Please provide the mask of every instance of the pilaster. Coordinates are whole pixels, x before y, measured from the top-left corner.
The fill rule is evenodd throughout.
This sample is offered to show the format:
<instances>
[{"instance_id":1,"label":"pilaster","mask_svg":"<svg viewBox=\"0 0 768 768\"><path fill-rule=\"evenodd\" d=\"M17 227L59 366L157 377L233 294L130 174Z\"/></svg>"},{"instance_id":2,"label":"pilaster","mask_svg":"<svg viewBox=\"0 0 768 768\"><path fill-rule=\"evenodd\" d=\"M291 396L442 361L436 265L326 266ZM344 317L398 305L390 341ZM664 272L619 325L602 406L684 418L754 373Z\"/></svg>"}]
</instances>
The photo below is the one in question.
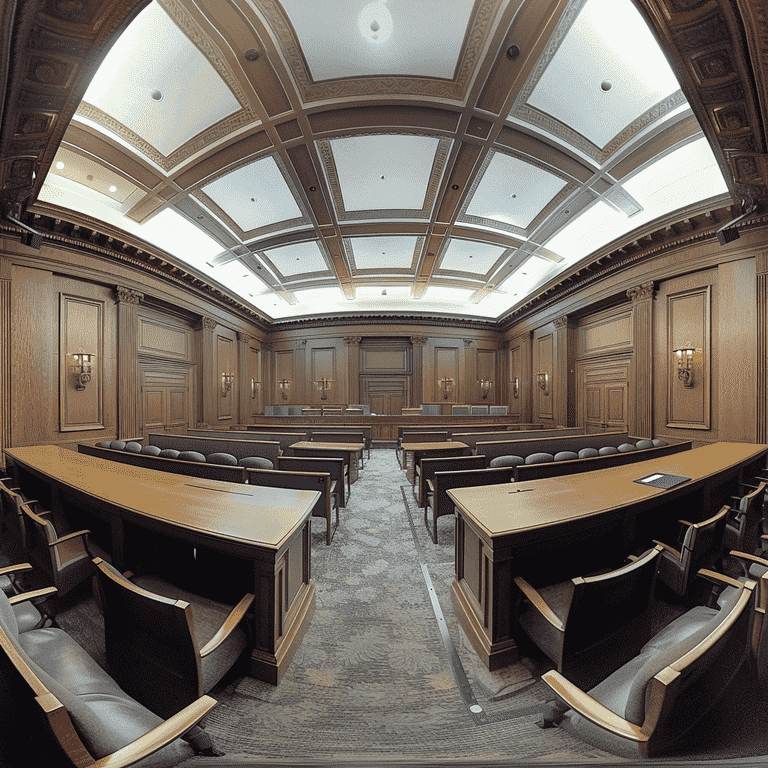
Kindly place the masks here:
<instances>
[{"instance_id":1,"label":"pilaster","mask_svg":"<svg viewBox=\"0 0 768 768\"><path fill-rule=\"evenodd\" d=\"M201 406L200 421L212 425L217 423L218 419L217 405L218 387L216 365L215 332L218 323L213 317L202 316L196 327L200 341L199 347L201 355L200 388L200 402Z\"/></svg>"},{"instance_id":2,"label":"pilaster","mask_svg":"<svg viewBox=\"0 0 768 768\"><path fill-rule=\"evenodd\" d=\"M632 300L632 335L634 351L634 379L631 391L630 435L649 439L653 437L653 316L654 282L650 281L628 290L626 295Z\"/></svg>"},{"instance_id":3,"label":"pilaster","mask_svg":"<svg viewBox=\"0 0 768 768\"><path fill-rule=\"evenodd\" d=\"M345 400L346 403L360 403L359 382L359 347L361 340L360 336L344 337L344 341L346 353L347 361L346 367L347 371L346 393Z\"/></svg>"},{"instance_id":4,"label":"pilaster","mask_svg":"<svg viewBox=\"0 0 768 768\"><path fill-rule=\"evenodd\" d=\"M118 397L117 438L123 440L142 436L143 426L140 422L141 384L139 377L137 358L138 342L138 307L145 295L135 290L116 285L115 291L118 308Z\"/></svg>"},{"instance_id":5,"label":"pilaster","mask_svg":"<svg viewBox=\"0 0 768 768\"><path fill-rule=\"evenodd\" d=\"M768 252L763 252L756 255L756 292L757 314L757 404L756 413L757 423L756 438L758 443L765 443L768 438Z\"/></svg>"},{"instance_id":6,"label":"pilaster","mask_svg":"<svg viewBox=\"0 0 768 768\"><path fill-rule=\"evenodd\" d=\"M411 340L413 355L412 362L413 366L412 381L412 398L411 405L416 406L421 405L424 400L424 376L423 355L424 347L427 342L427 336L411 336Z\"/></svg>"}]
</instances>

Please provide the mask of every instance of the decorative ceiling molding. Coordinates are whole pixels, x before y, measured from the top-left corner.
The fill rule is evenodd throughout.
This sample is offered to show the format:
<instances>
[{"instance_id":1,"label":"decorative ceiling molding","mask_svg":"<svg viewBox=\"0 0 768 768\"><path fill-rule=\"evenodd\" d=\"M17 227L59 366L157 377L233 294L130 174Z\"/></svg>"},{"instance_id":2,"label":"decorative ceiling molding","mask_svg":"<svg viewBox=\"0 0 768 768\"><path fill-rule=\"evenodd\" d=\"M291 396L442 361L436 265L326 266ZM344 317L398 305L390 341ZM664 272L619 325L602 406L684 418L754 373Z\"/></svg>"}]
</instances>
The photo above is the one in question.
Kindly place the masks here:
<instances>
[{"instance_id":1,"label":"decorative ceiling molding","mask_svg":"<svg viewBox=\"0 0 768 768\"><path fill-rule=\"evenodd\" d=\"M355 260L352 239L363 239L357 238L344 237L342 240L345 254L352 273L353 280L356 275L364 276L369 274L396 275L406 275L412 278L415 274L419 259L425 240L425 236L417 236L415 245L412 256L411 265L407 268L385 268L379 267L374 270L370 269L361 269L357 267Z\"/></svg>"},{"instance_id":2,"label":"decorative ceiling molding","mask_svg":"<svg viewBox=\"0 0 768 768\"><path fill-rule=\"evenodd\" d=\"M444 328L473 329L495 333L501 331L495 322L472 319L449 315L435 314L414 315L373 313L369 314L359 314L355 313L336 316L326 316L319 318L299 318L287 320L275 321L271 326L271 331L285 331L332 327L338 326L381 325L397 326L408 325L416 325L421 326L433 324Z\"/></svg>"}]
</instances>

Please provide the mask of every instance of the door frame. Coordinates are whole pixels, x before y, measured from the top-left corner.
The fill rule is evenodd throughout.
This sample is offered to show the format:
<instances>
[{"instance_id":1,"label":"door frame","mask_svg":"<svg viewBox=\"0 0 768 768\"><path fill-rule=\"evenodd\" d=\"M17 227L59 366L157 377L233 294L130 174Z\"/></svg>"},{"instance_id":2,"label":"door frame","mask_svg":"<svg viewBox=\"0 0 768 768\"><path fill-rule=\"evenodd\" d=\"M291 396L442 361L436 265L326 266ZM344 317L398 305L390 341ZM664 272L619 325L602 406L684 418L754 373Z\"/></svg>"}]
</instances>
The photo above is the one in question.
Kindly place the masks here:
<instances>
[{"instance_id":1,"label":"door frame","mask_svg":"<svg viewBox=\"0 0 768 768\"><path fill-rule=\"evenodd\" d=\"M626 381L626 417L627 431L630 432L632 423L632 399L630 391L634 373L634 358L633 353L628 352L620 354L597 358L591 358L577 361L576 366L577 396L576 424L584 428L585 422L587 377L591 373L599 374L602 370L605 375L590 377L589 383L611 384L622 381ZM624 369L626 376L615 376L616 369ZM615 375L610 375L612 370Z\"/></svg>"},{"instance_id":2,"label":"door frame","mask_svg":"<svg viewBox=\"0 0 768 768\"><path fill-rule=\"evenodd\" d=\"M377 381L380 382L387 380L404 382L405 386L404 388L406 405L410 405L413 390L412 385L412 374L359 374L359 386L358 386L360 398L359 403L368 404L368 383ZM391 414L395 416L400 414Z\"/></svg>"},{"instance_id":3,"label":"door frame","mask_svg":"<svg viewBox=\"0 0 768 768\"><path fill-rule=\"evenodd\" d=\"M196 426L197 422L195 415L197 411L197 364L187 363L175 360L159 360L155 358L137 360L139 385L138 400L138 409L139 423L143 433L145 422L143 389L146 383L146 377L153 374L161 378L165 377L178 379L181 375L186 381L189 395L187 410L187 426ZM171 382L167 386L172 386L176 382Z\"/></svg>"}]
</instances>

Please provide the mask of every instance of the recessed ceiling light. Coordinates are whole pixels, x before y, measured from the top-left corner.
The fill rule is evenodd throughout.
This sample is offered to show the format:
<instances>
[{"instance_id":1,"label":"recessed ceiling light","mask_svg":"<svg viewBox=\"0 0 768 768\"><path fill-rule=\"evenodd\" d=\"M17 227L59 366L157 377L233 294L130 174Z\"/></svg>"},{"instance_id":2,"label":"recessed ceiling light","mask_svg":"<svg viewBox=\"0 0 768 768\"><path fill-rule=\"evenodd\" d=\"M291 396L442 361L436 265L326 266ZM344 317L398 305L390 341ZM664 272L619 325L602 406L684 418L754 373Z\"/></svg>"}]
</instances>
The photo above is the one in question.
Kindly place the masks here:
<instances>
[{"instance_id":1,"label":"recessed ceiling light","mask_svg":"<svg viewBox=\"0 0 768 768\"><path fill-rule=\"evenodd\" d=\"M390 12L386 5L387 0L374 0L362 9L358 17L358 28L363 37L373 44L381 44L389 40L393 31L393 20Z\"/></svg>"},{"instance_id":2,"label":"recessed ceiling light","mask_svg":"<svg viewBox=\"0 0 768 768\"><path fill-rule=\"evenodd\" d=\"M198 215L197 218L199 220L203 219L205 217L202 215Z\"/></svg>"},{"instance_id":3,"label":"recessed ceiling light","mask_svg":"<svg viewBox=\"0 0 768 768\"><path fill-rule=\"evenodd\" d=\"M457 184L453 184L452 187L453 190L457 190L459 189L459 185Z\"/></svg>"},{"instance_id":4,"label":"recessed ceiling light","mask_svg":"<svg viewBox=\"0 0 768 768\"><path fill-rule=\"evenodd\" d=\"M56 169L60 170L64 168L65 166L64 162L60 161L59 160L56 164Z\"/></svg>"},{"instance_id":5,"label":"recessed ceiling light","mask_svg":"<svg viewBox=\"0 0 768 768\"><path fill-rule=\"evenodd\" d=\"M110 185L109 190L112 194L113 193L117 191L117 187L114 185Z\"/></svg>"},{"instance_id":6,"label":"recessed ceiling light","mask_svg":"<svg viewBox=\"0 0 768 768\"><path fill-rule=\"evenodd\" d=\"M608 92L612 87L612 81L608 79L605 79L601 84L601 88L604 92Z\"/></svg>"},{"instance_id":7,"label":"recessed ceiling light","mask_svg":"<svg viewBox=\"0 0 768 768\"><path fill-rule=\"evenodd\" d=\"M93 177L94 178L91 174L88 174L86 178L87 178L88 181L93 181Z\"/></svg>"},{"instance_id":8,"label":"recessed ceiling light","mask_svg":"<svg viewBox=\"0 0 768 768\"><path fill-rule=\"evenodd\" d=\"M515 197L516 199L516 193L515 195L514 193L509 196L514 199Z\"/></svg>"},{"instance_id":9,"label":"recessed ceiling light","mask_svg":"<svg viewBox=\"0 0 768 768\"><path fill-rule=\"evenodd\" d=\"M245 59L252 62L258 60L259 56L260 56L259 52L255 49L250 49L245 51L244 55Z\"/></svg>"},{"instance_id":10,"label":"recessed ceiling light","mask_svg":"<svg viewBox=\"0 0 768 768\"><path fill-rule=\"evenodd\" d=\"M512 60L516 60L519 56L520 50L519 46L515 45L511 45L507 50L506 54L508 58Z\"/></svg>"},{"instance_id":11,"label":"recessed ceiling light","mask_svg":"<svg viewBox=\"0 0 768 768\"><path fill-rule=\"evenodd\" d=\"M157 89L155 89L151 91L150 95L153 100L160 101L163 97L162 92Z\"/></svg>"}]
</instances>

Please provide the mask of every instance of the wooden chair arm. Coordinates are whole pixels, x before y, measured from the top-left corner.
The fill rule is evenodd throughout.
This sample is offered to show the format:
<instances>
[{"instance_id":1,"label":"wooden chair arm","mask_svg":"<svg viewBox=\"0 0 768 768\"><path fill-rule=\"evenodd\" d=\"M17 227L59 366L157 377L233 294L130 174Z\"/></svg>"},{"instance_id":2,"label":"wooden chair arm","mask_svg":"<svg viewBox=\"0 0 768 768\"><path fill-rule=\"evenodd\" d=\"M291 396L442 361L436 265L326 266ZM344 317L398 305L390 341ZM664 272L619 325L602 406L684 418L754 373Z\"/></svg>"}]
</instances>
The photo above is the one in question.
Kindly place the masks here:
<instances>
[{"instance_id":1,"label":"wooden chair arm","mask_svg":"<svg viewBox=\"0 0 768 768\"><path fill-rule=\"evenodd\" d=\"M31 564L27 563L21 563L0 568L0 576L14 573L27 571L32 570Z\"/></svg>"},{"instance_id":2,"label":"wooden chair arm","mask_svg":"<svg viewBox=\"0 0 768 768\"><path fill-rule=\"evenodd\" d=\"M648 736L642 728L624 719L581 690L556 671L552 670L545 673L541 678L565 704L586 719L608 732L631 741L641 743L648 741Z\"/></svg>"},{"instance_id":3,"label":"wooden chair arm","mask_svg":"<svg viewBox=\"0 0 768 768\"><path fill-rule=\"evenodd\" d=\"M689 521L683 520L678 520L678 522L681 526L682 525L689 527L693 527L694 524L690 523Z\"/></svg>"},{"instance_id":4,"label":"wooden chair arm","mask_svg":"<svg viewBox=\"0 0 768 768\"><path fill-rule=\"evenodd\" d=\"M432 479L427 479L426 481L428 488L430 492L434 493L434 484Z\"/></svg>"},{"instance_id":5,"label":"wooden chair arm","mask_svg":"<svg viewBox=\"0 0 768 768\"><path fill-rule=\"evenodd\" d=\"M540 595L526 580L521 577L515 577L514 581L523 594L550 624L558 630L563 632L565 627L563 623L556 615Z\"/></svg>"},{"instance_id":6,"label":"wooden chair arm","mask_svg":"<svg viewBox=\"0 0 768 768\"><path fill-rule=\"evenodd\" d=\"M39 598L48 597L59 591L56 587L46 587L39 589L17 594L10 597L8 600L11 605L15 605L24 602Z\"/></svg>"},{"instance_id":7,"label":"wooden chair arm","mask_svg":"<svg viewBox=\"0 0 768 768\"><path fill-rule=\"evenodd\" d=\"M714 583L741 588L744 586L744 582L732 578L708 569L700 569L697 574L703 578Z\"/></svg>"},{"instance_id":8,"label":"wooden chair arm","mask_svg":"<svg viewBox=\"0 0 768 768\"><path fill-rule=\"evenodd\" d=\"M662 542L657 540L653 540L653 543L660 547L664 550L668 551L675 556L678 560L682 559L680 551Z\"/></svg>"},{"instance_id":9,"label":"wooden chair arm","mask_svg":"<svg viewBox=\"0 0 768 768\"><path fill-rule=\"evenodd\" d=\"M728 553L737 559L745 560L754 563L762 565L768 568L768 560L754 555L734 550L733 550Z\"/></svg>"},{"instance_id":10,"label":"wooden chair arm","mask_svg":"<svg viewBox=\"0 0 768 768\"><path fill-rule=\"evenodd\" d=\"M232 610L222 625L216 633L200 651L201 658L203 658L215 650L230 634L240 622L255 599L255 594L247 593Z\"/></svg>"},{"instance_id":11,"label":"wooden chair arm","mask_svg":"<svg viewBox=\"0 0 768 768\"><path fill-rule=\"evenodd\" d=\"M218 702L211 697L204 695L186 707L127 746L91 764L91 768L127 768L162 748L181 736L197 724Z\"/></svg>"},{"instance_id":12,"label":"wooden chair arm","mask_svg":"<svg viewBox=\"0 0 768 768\"><path fill-rule=\"evenodd\" d=\"M39 517L44 517L51 514L51 510L41 510L39 511L35 511L35 514ZM33 503L31 502L24 502L27 504Z\"/></svg>"},{"instance_id":13,"label":"wooden chair arm","mask_svg":"<svg viewBox=\"0 0 768 768\"><path fill-rule=\"evenodd\" d=\"M75 538L81 537L85 540L90 532L90 530L85 529L79 531L73 532L57 538L58 539L54 542L49 543L49 547L54 547L62 543Z\"/></svg>"}]
</instances>

